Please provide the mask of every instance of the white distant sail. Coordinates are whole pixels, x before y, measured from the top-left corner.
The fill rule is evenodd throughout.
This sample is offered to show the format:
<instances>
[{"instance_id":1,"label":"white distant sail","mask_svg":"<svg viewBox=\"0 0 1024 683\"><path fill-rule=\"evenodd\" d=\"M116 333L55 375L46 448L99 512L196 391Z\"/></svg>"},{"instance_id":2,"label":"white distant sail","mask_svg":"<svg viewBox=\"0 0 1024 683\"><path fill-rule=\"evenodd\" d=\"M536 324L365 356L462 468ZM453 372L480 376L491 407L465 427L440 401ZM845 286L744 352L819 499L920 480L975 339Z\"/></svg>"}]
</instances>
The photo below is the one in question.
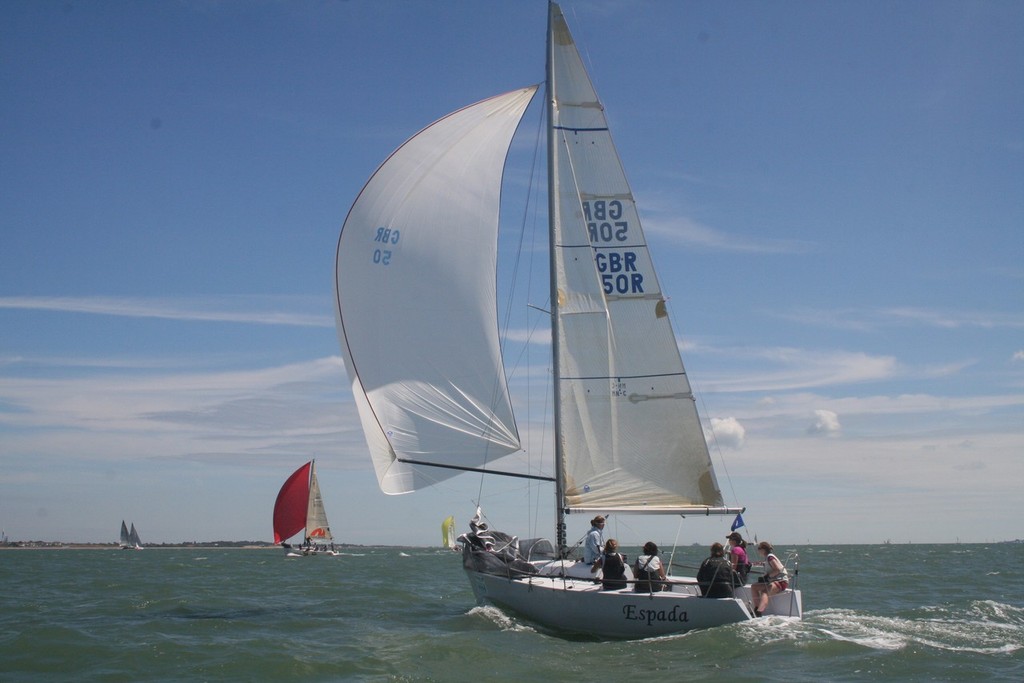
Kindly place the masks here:
<instances>
[{"instance_id":1,"label":"white distant sail","mask_svg":"<svg viewBox=\"0 0 1024 683\"><path fill-rule=\"evenodd\" d=\"M132 522L129 536L128 545L132 548L138 550L142 549L141 541L138 533L133 523Z\"/></svg>"},{"instance_id":2,"label":"white distant sail","mask_svg":"<svg viewBox=\"0 0 1024 683\"><path fill-rule=\"evenodd\" d=\"M311 466L310 487L306 520L306 535L312 539L329 543L333 540L328 521L315 470L315 461Z\"/></svg>"}]
</instances>

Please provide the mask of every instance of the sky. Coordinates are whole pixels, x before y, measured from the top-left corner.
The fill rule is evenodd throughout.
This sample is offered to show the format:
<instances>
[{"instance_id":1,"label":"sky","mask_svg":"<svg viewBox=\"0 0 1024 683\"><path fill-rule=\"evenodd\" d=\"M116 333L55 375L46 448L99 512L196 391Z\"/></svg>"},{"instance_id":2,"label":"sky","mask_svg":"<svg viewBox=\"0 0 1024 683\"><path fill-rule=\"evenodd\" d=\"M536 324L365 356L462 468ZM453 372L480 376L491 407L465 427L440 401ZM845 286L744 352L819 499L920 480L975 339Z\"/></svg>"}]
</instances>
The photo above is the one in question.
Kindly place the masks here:
<instances>
[{"instance_id":1,"label":"sky","mask_svg":"<svg viewBox=\"0 0 1024 683\"><path fill-rule=\"evenodd\" d=\"M349 543L435 545L448 513L462 529L480 499L493 526L524 535L552 535L551 489L467 474L414 494L386 497L377 487L340 354L333 316L333 259L340 226L363 183L394 148L433 120L474 101L543 80L546 4L416 0L96 2L16 0L0 4L0 525L13 540L113 542L123 519L136 523L144 542L270 540L273 500L288 474L313 457L336 540ZM1024 6L1016 2L730 2L583 0L562 5L605 110L636 199L707 431L726 504L746 506L746 534L779 543L984 542L1024 538L1024 97ZM730 520L613 517L606 532L628 543L707 543L724 538ZM528 158L537 121L533 106L511 156ZM544 340L530 344L530 373L544 373ZM529 319L523 305L507 334L520 339ZM585 534L588 519L569 517L570 541Z\"/></svg>"}]
</instances>

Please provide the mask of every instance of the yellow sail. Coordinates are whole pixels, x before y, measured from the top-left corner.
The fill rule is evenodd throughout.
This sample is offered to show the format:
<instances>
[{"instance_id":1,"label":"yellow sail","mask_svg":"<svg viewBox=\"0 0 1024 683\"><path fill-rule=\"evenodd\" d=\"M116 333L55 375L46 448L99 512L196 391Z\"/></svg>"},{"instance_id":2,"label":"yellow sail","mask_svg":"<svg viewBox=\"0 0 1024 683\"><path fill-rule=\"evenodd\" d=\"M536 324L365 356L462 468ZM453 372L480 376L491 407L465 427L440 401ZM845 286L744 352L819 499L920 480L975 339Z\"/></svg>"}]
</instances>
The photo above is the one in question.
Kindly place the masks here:
<instances>
[{"instance_id":1,"label":"yellow sail","mask_svg":"<svg viewBox=\"0 0 1024 683\"><path fill-rule=\"evenodd\" d=\"M441 527L442 535L442 544L446 547L454 550L456 549L455 538L455 524L453 515L449 515L442 523Z\"/></svg>"}]
</instances>

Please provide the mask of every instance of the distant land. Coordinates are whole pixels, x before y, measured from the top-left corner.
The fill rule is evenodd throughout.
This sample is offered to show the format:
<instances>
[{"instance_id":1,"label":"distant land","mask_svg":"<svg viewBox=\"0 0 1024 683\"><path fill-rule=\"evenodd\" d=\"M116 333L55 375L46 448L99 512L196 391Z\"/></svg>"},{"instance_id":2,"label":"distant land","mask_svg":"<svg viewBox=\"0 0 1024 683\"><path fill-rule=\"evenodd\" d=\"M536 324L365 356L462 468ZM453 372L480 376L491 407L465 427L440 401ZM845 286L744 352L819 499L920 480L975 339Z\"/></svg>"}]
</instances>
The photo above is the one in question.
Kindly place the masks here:
<instances>
[{"instance_id":1,"label":"distant land","mask_svg":"<svg viewBox=\"0 0 1024 683\"><path fill-rule=\"evenodd\" d=\"M115 542L109 543L83 543L31 540L33 541L6 541L0 544L0 549L119 549L119 544ZM175 548L244 548L249 549L280 548L279 545L266 541L212 541L204 542L160 543L145 544L144 549ZM354 544L334 544L337 548L352 547L362 547Z\"/></svg>"}]
</instances>

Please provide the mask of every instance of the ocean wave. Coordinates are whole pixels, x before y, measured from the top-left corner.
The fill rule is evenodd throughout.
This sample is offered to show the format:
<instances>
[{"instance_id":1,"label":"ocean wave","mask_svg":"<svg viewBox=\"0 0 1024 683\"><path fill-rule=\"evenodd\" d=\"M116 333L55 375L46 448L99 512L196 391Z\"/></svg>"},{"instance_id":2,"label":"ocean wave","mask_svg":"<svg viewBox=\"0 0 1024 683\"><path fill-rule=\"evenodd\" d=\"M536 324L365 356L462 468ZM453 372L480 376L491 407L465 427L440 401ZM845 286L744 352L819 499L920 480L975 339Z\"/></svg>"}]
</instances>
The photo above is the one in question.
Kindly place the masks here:
<instances>
[{"instance_id":1,"label":"ocean wave","mask_svg":"<svg viewBox=\"0 0 1024 683\"><path fill-rule=\"evenodd\" d=\"M782 632L775 635L776 639L817 637L830 640L853 643L866 648L878 650L900 650L915 645L943 651L983 654L1008 654L1024 649L1024 609L992 601L975 601L964 611L952 612L947 608L934 608L934 616L926 617L885 616L842 609L826 609L806 613L804 622L796 622L790 633Z\"/></svg>"}]
</instances>

